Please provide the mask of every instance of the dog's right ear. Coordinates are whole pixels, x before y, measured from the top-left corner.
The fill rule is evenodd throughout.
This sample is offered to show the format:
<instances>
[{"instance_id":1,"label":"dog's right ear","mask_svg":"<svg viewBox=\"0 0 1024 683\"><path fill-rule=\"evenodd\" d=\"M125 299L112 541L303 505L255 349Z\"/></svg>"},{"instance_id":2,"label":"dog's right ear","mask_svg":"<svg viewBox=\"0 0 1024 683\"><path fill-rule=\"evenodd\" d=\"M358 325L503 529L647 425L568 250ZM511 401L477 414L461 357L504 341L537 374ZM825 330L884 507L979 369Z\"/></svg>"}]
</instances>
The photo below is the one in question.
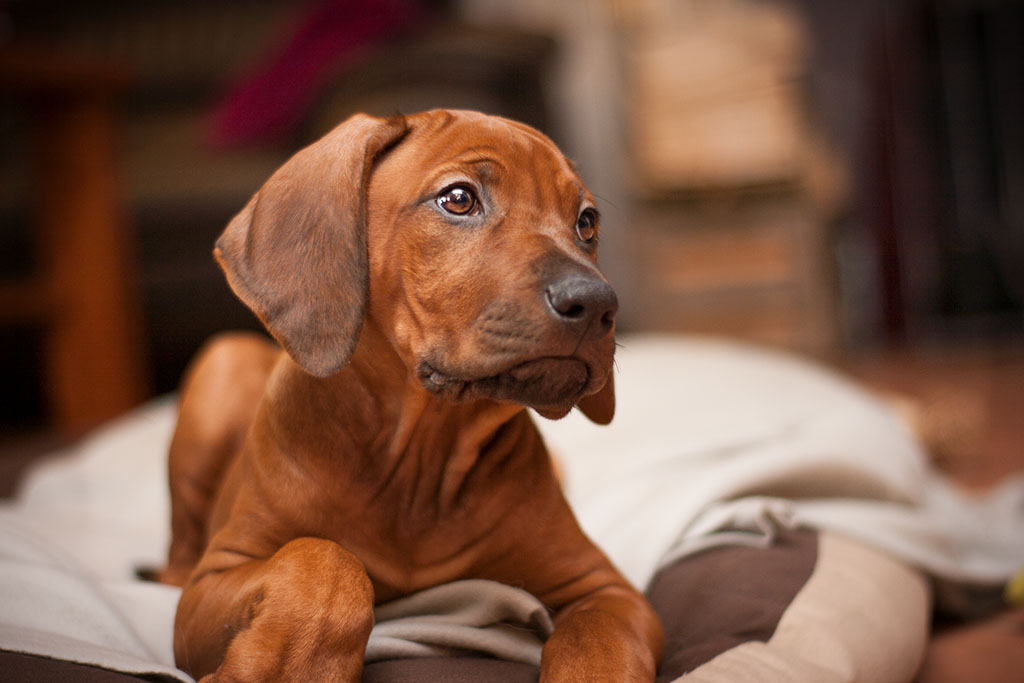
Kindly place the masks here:
<instances>
[{"instance_id":1,"label":"dog's right ear","mask_svg":"<svg viewBox=\"0 0 1024 683\"><path fill-rule=\"evenodd\" d=\"M260 189L218 238L214 253L236 295L252 309L271 334L302 368L321 378L338 372L348 361L358 341L366 305L368 281L368 262L364 204L368 182L375 160L408 133L405 117L382 119L359 114L348 119L318 141L295 154Z\"/></svg>"}]
</instances>

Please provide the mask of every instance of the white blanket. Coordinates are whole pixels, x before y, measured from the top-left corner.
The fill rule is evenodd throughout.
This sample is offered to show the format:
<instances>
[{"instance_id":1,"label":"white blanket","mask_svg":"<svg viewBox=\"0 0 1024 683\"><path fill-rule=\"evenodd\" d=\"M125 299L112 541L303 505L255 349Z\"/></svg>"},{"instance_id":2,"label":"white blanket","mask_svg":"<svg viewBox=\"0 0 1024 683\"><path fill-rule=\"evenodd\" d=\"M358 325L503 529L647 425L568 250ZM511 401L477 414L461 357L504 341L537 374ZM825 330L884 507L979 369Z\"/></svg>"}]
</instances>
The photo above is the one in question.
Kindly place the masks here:
<instances>
[{"instance_id":1,"label":"white blanket","mask_svg":"<svg viewBox=\"0 0 1024 683\"><path fill-rule=\"evenodd\" d=\"M79 446L46 461L30 473L15 500L0 507L0 648L96 665L135 674L168 676L185 681L192 680L174 667L171 636L179 589L135 580L134 569L137 565L160 566L169 537L169 496L166 483L165 452L175 420L174 400L163 398L97 432Z\"/></svg>"},{"instance_id":2,"label":"white blanket","mask_svg":"<svg viewBox=\"0 0 1024 683\"><path fill-rule=\"evenodd\" d=\"M683 338L626 337L617 356L617 415L611 427L595 427L576 413L559 422L537 421L563 466L569 496L584 527L636 585L643 587L661 564L716 543L767 543L778 525L804 525L838 531L885 549L941 579L995 587L1024 565L1024 479L1015 479L984 500L971 500L932 473L915 442L886 407L839 377L781 353L719 341ZM16 500L0 507L0 648L102 665L128 672L189 678L172 667L171 635L177 590L134 580L135 566L161 564L168 540L169 512L164 457L175 417L173 400L163 398L100 431L80 445L33 470ZM469 620L434 619L448 632L425 629L416 603L389 616L409 619L407 629L381 623L369 648L386 656L472 649L535 662L541 640L503 640L502 620L518 621L544 635L543 610L528 596L467 584L432 605L454 604L453 612L465 609L464 597L477 595L490 606L485 616L472 610L460 613ZM496 628L481 636L462 627Z\"/></svg>"},{"instance_id":3,"label":"white blanket","mask_svg":"<svg viewBox=\"0 0 1024 683\"><path fill-rule=\"evenodd\" d=\"M1013 478L985 497L969 497L931 469L916 439L885 403L837 374L786 353L739 343L700 338L644 336L624 338L616 359L617 414L611 425L598 428L576 413L561 421L539 423L549 445L561 458L569 495L581 523L637 586L645 586L658 567L681 556L721 543L767 544L776 525L806 526L839 532L890 552L933 576L950 582L997 588L1024 565L1024 475Z\"/></svg>"}]
</instances>

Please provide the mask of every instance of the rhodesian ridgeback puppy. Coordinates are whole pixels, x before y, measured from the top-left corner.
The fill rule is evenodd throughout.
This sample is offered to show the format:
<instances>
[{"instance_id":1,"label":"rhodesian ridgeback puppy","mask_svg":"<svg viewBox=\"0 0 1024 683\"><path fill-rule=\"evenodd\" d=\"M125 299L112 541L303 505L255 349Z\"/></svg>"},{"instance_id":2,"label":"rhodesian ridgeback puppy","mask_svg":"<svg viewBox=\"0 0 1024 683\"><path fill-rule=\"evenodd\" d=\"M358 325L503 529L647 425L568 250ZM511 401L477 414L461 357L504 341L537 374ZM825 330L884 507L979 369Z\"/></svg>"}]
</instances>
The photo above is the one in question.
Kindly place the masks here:
<instances>
[{"instance_id":1,"label":"rhodesian ridgeback puppy","mask_svg":"<svg viewBox=\"0 0 1024 683\"><path fill-rule=\"evenodd\" d=\"M174 630L177 664L203 681L359 681L375 605L431 586L466 578L484 578L524 588L552 609L555 629L542 651L542 681L652 681L662 650L662 629L652 609L581 531L560 489L549 457L525 406L554 419L576 407L603 424L615 410L611 377L617 297L595 265L599 213L571 164L547 137L525 125L472 112L434 111L384 120L358 114L286 162L227 226L214 253L235 293L255 312L282 349L251 337L229 336L208 346L187 375L170 456L174 538L163 580L184 586Z\"/></svg>"}]
</instances>

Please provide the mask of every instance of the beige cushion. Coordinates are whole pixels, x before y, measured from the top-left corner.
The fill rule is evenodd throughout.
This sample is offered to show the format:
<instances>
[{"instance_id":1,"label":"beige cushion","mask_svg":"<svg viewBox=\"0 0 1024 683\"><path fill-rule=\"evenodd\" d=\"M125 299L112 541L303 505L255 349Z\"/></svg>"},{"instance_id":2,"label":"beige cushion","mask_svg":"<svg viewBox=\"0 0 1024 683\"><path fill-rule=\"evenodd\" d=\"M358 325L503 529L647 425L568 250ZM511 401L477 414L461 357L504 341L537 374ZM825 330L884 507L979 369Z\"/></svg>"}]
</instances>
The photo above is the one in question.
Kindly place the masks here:
<instances>
[{"instance_id":1,"label":"beige cushion","mask_svg":"<svg viewBox=\"0 0 1024 683\"><path fill-rule=\"evenodd\" d=\"M912 679L923 657L929 628L930 599L928 585L922 574L888 555L842 537L825 533L819 539L818 561L810 578L785 612L774 634L767 643L749 642L730 649L678 680L687 683L734 681L757 681L763 683L807 681L817 683L864 681L868 683L904 682Z\"/></svg>"}]
</instances>

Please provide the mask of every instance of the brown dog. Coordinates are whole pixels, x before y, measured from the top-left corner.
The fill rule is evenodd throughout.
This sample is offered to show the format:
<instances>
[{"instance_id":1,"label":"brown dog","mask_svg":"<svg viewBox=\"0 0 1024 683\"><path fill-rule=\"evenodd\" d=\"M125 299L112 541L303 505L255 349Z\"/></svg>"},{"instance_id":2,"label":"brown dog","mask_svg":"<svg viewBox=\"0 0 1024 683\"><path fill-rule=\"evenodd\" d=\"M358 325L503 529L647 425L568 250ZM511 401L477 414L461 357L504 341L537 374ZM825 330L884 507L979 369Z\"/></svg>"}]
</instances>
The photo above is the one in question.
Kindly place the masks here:
<instances>
[{"instance_id":1,"label":"brown dog","mask_svg":"<svg viewBox=\"0 0 1024 683\"><path fill-rule=\"evenodd\" d=\"M178 665L205 681L359 681L375 604L459 578L484 578L522 587L554 610L555 630L542 651L543 681L652 681L662 648L661 626L648 604L581 532L561 492L540 437L523 405L557 419L577 405L597 422L611 420L615 294L596 268L597 211L572 166L547 137L522 124L469 112L436 111L389 120L357 115L288 161L257 193L219 238L215 253L237 295L252 308L287 354L254 337L228 336L206 348L187 378L170 457L174 538L163 580L184 585L174 632Z\"/></svg>"}]
</instances>

